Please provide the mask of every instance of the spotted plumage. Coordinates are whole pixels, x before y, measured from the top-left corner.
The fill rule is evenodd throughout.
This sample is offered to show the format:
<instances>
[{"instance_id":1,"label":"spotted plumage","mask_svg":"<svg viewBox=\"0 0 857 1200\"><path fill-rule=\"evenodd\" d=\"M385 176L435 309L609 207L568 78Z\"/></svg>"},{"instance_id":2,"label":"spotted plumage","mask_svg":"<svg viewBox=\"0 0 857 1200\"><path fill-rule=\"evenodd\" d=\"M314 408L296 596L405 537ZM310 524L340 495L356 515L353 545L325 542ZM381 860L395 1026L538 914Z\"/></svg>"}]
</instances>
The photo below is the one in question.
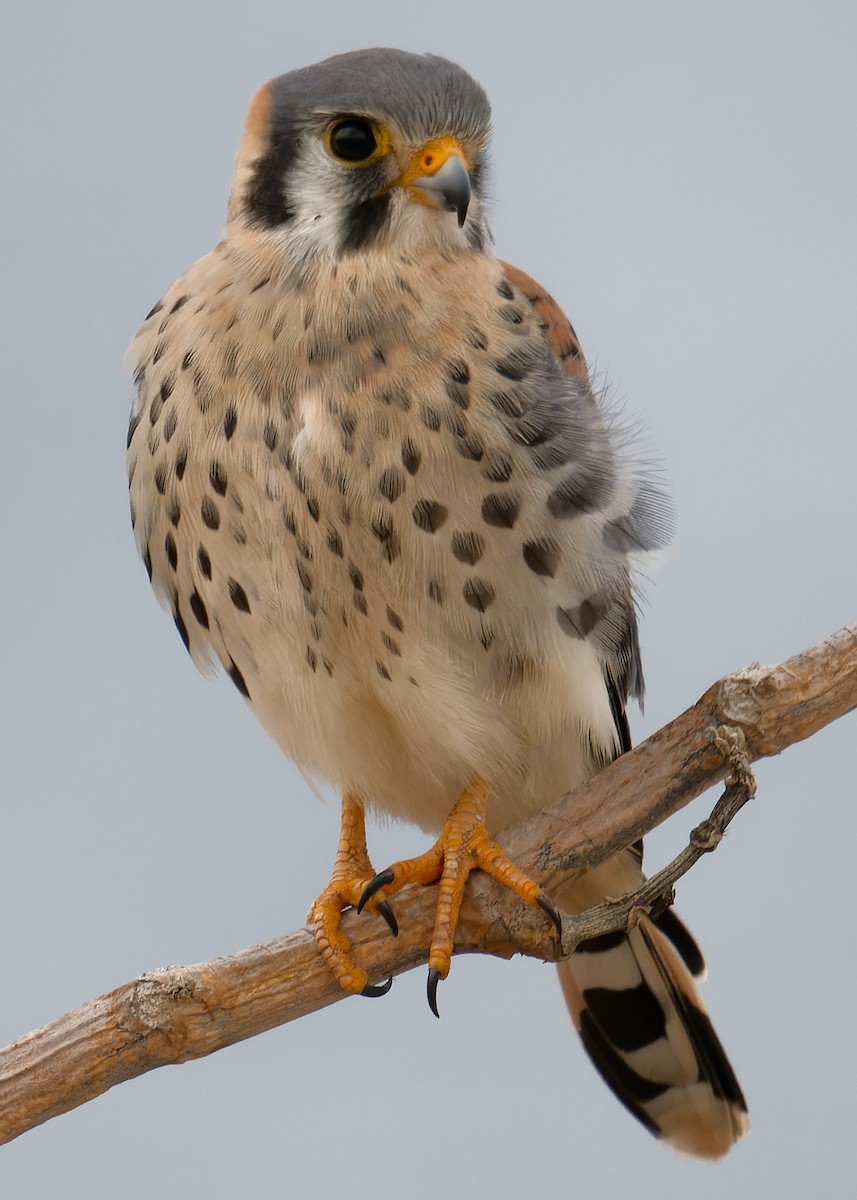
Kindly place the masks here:
<instances>
[{"instance_id":1,"label":"spotted plumage","mask_svg":"<svg viewBox=\"0 0 857 1200\"><path fill-rule=\"evenodd\" d=\"M590 381L576 335L553 300L527 276L490 255L483 191L491 110L481 88L459 68L442 59L378 50L345 55L275 79L259 91L247 117L222 242L185 274L150 312L132 345L138 394L129 429L128 463L135 538L152 580L194 661L203 669L218 661L280 747L307 771L340 786L343 794L342 838L334 876L312 911L320 949L344 988L375 994L338 931L338 910L351 903L389 914L385 898L409 879L433 879L451 848L447 828L465 829L473 866L492 869L489 835L580 783L630 745L625 706L643 687L628 555L662 544L666 504L646 472L634 469ZM619 1097L650 1129L692 1152L720 1155L745 1128L742 1095L701 1007L687 966L699 967L698 952L676 918L582 948L561 970L566 995L586 1048ZM432 853L372 877L363 835L363 809L377 809L443 834ZM635 885L641 877L639 857L629 850L556 899L574 909ZM430 963L429 1000L449 967L455 916L440 915ZM515 875L513 885L528 902L550 906L533 883Z\"/></svg>"}]
</instances>

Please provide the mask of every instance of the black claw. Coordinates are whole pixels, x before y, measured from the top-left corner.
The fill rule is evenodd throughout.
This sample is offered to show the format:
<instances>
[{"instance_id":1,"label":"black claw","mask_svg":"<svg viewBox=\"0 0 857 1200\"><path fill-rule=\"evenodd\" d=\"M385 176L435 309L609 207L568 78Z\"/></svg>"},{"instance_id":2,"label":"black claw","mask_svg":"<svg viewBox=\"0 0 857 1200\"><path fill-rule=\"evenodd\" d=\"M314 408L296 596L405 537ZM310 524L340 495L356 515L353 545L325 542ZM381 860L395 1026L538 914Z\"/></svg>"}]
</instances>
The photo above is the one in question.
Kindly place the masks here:
<instances>
[{"instance_id":1,"label":"black claw","mask_svg":"<svg viewBox=\"0 0 857 1200\"><path fill-rule=\"evenodd\" d=\"M360 897L357 907L357 912L361 913L367 901L379 890L394 880L394 874L392 869L389 868L377 874L365 887Z\"/></svg>"},{"instance_id":2,"label":"black claw","mask_svg":"<svg viewBox=\"0 0 857 1200\"><path fill-rule=\"evenodd\" d=\"M437 1005L437 989L440 978L440 971L436 968L430 968L428 973L427 988L427 996L430 1009L438 1020L440 1016Z\"/></svg>"},{"instance_id":3,"label":"black claw","mask_svg":"<svg viewBox=\"0 0 857 1200\"><path fill-rule=\"evenodd\" d=\"M377 908L377 912L386 922L393 936L397 938L399 931L398 923L392 910L386 900L378 903Z\"/></svg>"},{"instance_id":4,"label":"black claw","mask_svg":"<svg viewBox=\"0 0 857 1200\"><path fill-rule=\"evenodd\" d=\"M536 899L538 906L545 912L552 922L560 939L562 936L562 922L560 914L549 899L544 893L540 893Z\"/></svg>"},{"instance_id":5,"label":"black claw","mask_svg":"<svg viewBox=\"0 0 857 1200\"><path fill-rule=\"evenodd\" d=\"M392 976L384 984L378 985L374 985L367 983L361 991L360 995L371 998L377 998L386 995L392 987Z\"/></svg>"}]
</instances>

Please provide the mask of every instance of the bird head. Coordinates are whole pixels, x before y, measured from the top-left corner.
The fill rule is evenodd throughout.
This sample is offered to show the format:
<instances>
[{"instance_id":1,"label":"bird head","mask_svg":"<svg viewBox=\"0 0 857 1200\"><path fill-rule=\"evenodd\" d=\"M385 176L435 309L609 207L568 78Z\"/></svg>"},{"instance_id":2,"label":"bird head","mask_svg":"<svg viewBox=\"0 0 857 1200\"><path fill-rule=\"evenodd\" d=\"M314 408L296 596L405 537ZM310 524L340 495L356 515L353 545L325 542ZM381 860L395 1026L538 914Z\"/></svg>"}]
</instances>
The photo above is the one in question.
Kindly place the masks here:
<instances>
[{"instance_id":1,"label":"bird head","mask_svg":"<svg viewBox=\"0 0 857 1200\"><path fill-rule=\"evenodd\" d=\"M490 131L490 106L484 91L466 72L446 59L388 49L372 49L340 55L271 80L259 90L250 108L237 160L228 220L275 242L289 264L300 267L378 250L405 254L433 249L443 253L484 248L490 237L485 220L483 190L486 154Z\"/></svg>"}]
</instances>

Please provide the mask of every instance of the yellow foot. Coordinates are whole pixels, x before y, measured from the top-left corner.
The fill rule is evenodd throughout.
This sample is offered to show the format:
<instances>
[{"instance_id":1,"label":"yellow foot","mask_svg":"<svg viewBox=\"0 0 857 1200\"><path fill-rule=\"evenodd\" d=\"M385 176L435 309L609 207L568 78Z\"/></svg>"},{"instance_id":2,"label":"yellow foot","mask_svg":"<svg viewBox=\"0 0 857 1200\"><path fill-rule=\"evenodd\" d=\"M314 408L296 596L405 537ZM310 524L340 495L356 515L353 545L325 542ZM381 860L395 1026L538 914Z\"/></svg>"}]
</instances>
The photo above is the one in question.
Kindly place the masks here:
<instances>
[{"instance_id":1,"label":"yellow foot","mask_svg":"<svg viewBox=\"0 0 857 1200\"><path fill-rule=\"evenodd\" d=\"M339 846L331 880L312 906L306 918L314 930L318 948L331 972L345 991L372 997L384 995L392 986L392 978L380 985L371 984L365 971L353 965L349 956L350 942L340 927L340 912L349 907L357 907L367 886L373 880L374 870L366 848L364 810L362 804L346 792L343 796ZM376 913L384 919L395 937L399 932L395 917L386 900L384 892L378 888L368 903L361 906Z\"/></svg>"},{"instance_id":2,"label":"yellow foot","mask_svg":"<svg viewBox=\"0 0 857 1200\"><path fill-rule=\"evenodd\" d=\"M422 855L397 863L376 875L362 891L357 906L359 913L379 897L392 896L408 883L440 883L430 955L427 990L429 1005L435 1016L439 1016L436 999L438 982L448 975L459 913L467 878L474 869L481 869L512 890L528 903L544 910L561 936L561 920L559 914L541 888L520 871L488 836L484 822L489 790L488 784L480 780L464 792L447 819L440 836L433 846Z\"/></svg>"}]
</instances>

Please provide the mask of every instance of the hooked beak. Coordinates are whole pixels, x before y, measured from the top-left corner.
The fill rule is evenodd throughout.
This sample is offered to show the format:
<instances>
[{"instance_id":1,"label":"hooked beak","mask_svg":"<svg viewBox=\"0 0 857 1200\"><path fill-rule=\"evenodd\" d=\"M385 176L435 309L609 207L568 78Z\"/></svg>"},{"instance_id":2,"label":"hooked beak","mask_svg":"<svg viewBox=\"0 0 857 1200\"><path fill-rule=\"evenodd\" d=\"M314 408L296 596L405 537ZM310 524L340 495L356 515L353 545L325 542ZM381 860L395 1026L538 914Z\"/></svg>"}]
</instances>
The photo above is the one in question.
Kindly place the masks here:
<instances>
[{"instance_id":1,"label":"hooked beak","mask_svg":"<svg viewBox=\"0 0 857 1200\"><path fill-rule=\"evenodd\" d=\"M414 200L445 211L456 213L459 227L464 225L471 197L471 182L461 147L455 139L447 137L426 145L414 156L409 167L397 182L397 186L402 186L410 190Z\"/></svg>"}]
</instances>

